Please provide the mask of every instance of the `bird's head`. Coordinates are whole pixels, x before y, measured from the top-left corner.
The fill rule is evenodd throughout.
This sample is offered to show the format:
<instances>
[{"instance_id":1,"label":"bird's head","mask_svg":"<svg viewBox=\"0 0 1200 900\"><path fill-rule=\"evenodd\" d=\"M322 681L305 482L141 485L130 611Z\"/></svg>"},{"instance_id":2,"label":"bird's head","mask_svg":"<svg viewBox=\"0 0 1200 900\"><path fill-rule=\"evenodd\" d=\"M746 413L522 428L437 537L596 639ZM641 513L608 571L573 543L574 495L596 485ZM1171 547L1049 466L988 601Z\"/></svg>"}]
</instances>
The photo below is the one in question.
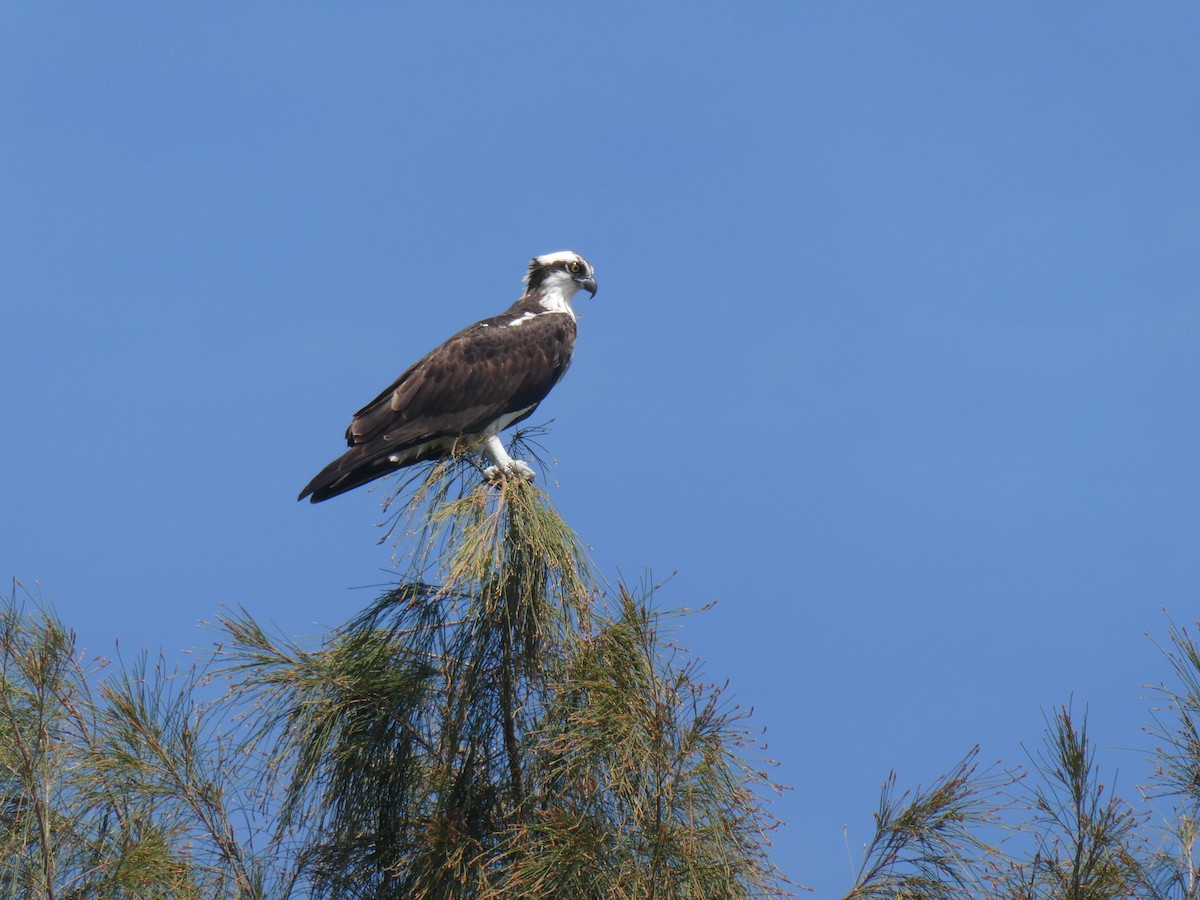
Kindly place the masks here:
<instances>
[{"instance_id":1,"label":"bird's head","mask_svg":"<svg viewBox=\"0 0 1200 900\"><path fill-rule=\"evenodd\" d=\"M586 290L589 294L594 296L597 290L594 269L588 261L573 251L561 251L532 258L525 280L528 294L536 291L561 292L567 301L580 289Z\"/></svg>"}]
</instances>

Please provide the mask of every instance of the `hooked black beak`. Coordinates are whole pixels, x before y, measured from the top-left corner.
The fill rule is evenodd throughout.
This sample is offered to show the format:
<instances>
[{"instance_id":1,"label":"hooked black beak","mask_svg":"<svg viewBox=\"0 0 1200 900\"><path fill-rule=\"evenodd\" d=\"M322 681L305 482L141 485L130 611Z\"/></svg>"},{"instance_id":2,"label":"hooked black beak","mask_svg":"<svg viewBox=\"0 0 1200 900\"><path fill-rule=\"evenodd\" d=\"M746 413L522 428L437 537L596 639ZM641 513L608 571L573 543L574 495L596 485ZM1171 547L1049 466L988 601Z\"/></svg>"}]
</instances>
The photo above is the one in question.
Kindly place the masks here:
<instances>
[{"instance_id":1,"label":"hooked black beak","mask_svg":"<svg viewBox=\"0 0 1200 900\"><path fill-rule=\"evenodd\" d=\"M587 291L590 295L594 297L597 291L597 284L594 276L588 276L582 279L577 279L580 288Z\"/></svg>"}]
</instances>

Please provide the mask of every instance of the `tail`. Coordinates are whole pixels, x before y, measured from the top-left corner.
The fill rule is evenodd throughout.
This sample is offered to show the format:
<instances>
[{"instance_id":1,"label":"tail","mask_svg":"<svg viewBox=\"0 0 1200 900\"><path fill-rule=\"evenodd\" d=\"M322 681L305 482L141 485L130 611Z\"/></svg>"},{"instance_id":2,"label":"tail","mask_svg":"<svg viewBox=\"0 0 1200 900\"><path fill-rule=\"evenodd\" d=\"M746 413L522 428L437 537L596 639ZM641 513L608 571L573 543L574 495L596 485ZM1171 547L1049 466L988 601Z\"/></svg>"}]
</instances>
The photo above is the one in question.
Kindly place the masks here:
<instances>
[{"instance_id":1,"label":"tail","mask_svg":"<svg viewBox=\"0 0 1200 900\"><path fill-rule=\"evenodd\" d=\"M455 443L453 439L434 439L413 445L399 446L388 444L380 446L378 442L353 446L319 472L300 493L298 500L309 498L311 503L318 503L416 463L445 456L454 451Z\"/></svg>"},{"instance_id":2,"label":"tail","mask_svg":"<svg viewBox=\"0 0 1200 900\"><path fill-rule=\"evenodd\" d=\"M349 491L357 487L382 477L402 467L377 452L370 455L363 446L349 448L346 453L323 468L308 484L298 496L298 500L309 498L311 503L317 503Z\"/></svg>"}]
</instances>

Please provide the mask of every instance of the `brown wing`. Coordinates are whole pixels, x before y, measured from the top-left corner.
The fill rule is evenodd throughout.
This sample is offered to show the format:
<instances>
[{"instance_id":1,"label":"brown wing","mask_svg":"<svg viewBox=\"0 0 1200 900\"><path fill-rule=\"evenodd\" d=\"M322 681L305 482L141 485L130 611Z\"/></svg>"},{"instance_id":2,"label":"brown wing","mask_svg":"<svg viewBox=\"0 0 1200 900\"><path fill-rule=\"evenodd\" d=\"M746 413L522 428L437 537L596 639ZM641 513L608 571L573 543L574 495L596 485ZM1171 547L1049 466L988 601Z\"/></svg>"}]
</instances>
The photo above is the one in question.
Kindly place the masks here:
<instances>
[{"instance_id":1,"label":"brown wing","mask_svg":"<svg viewBox=\"0 0 1200 900\"><path fill-rule=\"evenodd\" d=\"M518 326L501 324L509 318L486 320L455 335L404 372L394 383L355 415L347 431L347 442L352 446L384 441L392 451L436 438L479 433L504 415L538 404L562 376L570 362L576 330L574 319L564 314L542 314L522 321Z\"/></svg>"},{"instance_id":2,"label":"brown wing","mask_svg":"<svg viewBox=\"0 0 1200 900\"><path fill-rule=\"evenodd\" d=\"M483 432L505 417L524 410L527 414L541 402L569 367L576 331L575 321L568 314L548 313L527 318L513 326L511 313L481 322L461 331L409 368L390 386L355 415L346 433L350 449L323 469L300 494L316 503L420 460L444 454L446 439ZM404 455L404 462L395 463L390 457Z\"/></svg>"}]
</instances>

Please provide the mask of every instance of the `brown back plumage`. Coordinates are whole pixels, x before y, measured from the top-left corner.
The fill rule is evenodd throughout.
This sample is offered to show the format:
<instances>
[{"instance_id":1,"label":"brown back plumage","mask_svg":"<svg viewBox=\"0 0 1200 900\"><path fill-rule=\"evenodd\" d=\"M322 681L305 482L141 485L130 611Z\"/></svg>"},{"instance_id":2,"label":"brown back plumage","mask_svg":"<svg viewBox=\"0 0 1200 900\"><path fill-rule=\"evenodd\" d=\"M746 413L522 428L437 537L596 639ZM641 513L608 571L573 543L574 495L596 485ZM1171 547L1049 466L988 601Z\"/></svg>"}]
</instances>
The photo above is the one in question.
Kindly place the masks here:
<instances>
[{"instance_id":1,"label":"brown back plumage","mask_svg":"<svg viewBox=\"0 0 1200 900\"><path fill-rule=\"evenodd\" d=\"M459 332L406 370L396 381L356 413L345 434L350 450L324 468L299 495L320 502L403 467L447 453L457 440L477 438L505 416L524 411L521 419L531 414L569 367L576 334L576 323L568 313L541 313L520 319L532 309L526 296L503 315L484 320Z\"/></svg>"}]
</instances>

